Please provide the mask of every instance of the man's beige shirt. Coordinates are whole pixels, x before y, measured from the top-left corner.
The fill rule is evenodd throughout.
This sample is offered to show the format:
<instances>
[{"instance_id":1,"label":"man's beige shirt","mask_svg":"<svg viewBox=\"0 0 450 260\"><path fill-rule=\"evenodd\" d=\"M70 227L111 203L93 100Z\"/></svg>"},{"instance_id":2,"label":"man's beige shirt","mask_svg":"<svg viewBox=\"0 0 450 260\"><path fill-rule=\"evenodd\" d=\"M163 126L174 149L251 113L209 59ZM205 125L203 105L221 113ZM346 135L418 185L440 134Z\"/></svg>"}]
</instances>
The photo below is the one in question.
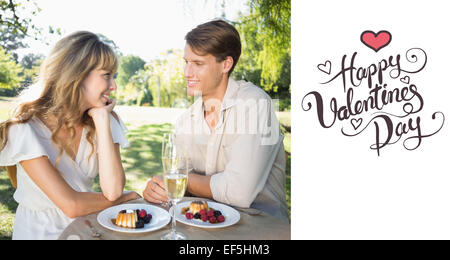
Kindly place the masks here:
<instances>
[{"instance_id":1,"label":"man's beige shirt","mask_svg":"<svg viewBox=\"0 0 450 260\"><path fill-rule=\"evenodd\" d=\"M204 106L202 98L198 98L190 108L178 118L175 129L178 142L185 148L193 160L194 170L199 173L211 176L210 186L214 200L239 207L260 209L278 218L288 220L288 214L285 191L285 173L286 161L283 143L283 137L280 133L279 126L271 99L263 90L250 83L243 81L236 81L230 78L220 111L219 120L214 129L210 129L204 117Z\"/></svg>"}]
</instances>

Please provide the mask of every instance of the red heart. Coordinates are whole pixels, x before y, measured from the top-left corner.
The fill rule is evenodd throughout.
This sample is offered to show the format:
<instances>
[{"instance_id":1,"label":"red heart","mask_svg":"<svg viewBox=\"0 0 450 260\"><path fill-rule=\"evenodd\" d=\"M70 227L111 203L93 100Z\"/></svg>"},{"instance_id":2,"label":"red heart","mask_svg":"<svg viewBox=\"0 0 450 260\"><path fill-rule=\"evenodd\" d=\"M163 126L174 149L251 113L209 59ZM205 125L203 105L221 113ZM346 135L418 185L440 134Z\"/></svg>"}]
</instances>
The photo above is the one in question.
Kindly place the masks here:
<instances>
[{"instance_id":1,"label":"red heart","mask_svg":"<svg viewBox=\"0 0 450 260\"><path fill-rule=\"evenodd\" d=\"M386 31L381 31L376 34L372 31L364 31L361 35L361 41L367 46L377 52L382 48L388 45L390 42L392 38L390 32Z\"/></svg>"}]
</instances>

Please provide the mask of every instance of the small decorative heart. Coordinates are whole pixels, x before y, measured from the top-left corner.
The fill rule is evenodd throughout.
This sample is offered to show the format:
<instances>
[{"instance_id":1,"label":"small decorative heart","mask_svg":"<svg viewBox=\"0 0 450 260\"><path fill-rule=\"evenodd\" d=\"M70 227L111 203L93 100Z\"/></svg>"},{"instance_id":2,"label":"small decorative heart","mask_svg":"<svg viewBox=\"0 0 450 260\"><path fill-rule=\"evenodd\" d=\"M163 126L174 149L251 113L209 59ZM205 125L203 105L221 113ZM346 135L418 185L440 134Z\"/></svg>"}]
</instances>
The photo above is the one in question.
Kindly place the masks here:
<instances>
[{"instance_id":1,"label":"small decorative heart","mask_svg":"<svg viewBox=\"0 0 450 260\"><path fill-rule=\"evenodd\" d=\"M410 80L410 77L408 76L404 76L406 77L400 78L400 80L401 82L407 84L409 84Z\"/></svg>"},{"instance_id":2,"label":"small decorative heart","mask_svg":"<svg viewBox=\"0 0 450 260\"><path fill-rule=\"evenodd\" d=\"M364 31L361 35L361 42L376 52L385 47L391 42L392 38L390 32L386 31L381 31L375 34L373 31Z\"/></svg>"},{"instance_id":3,"label":"small decorative heart","mask_svg":"<svg viewBox=\"0 0 450 260\"><path fill-rule=\"evenodd\" d=\"M355 130L361 125L363 120L361 119L363 118L358 118L360 119L353 119L352 118L351 123Z\"/></svg>"},{"instance_id":4,"label":"small decorative heart","mask_svg":"<svg viewBox=\"0 0 450 260\"><path fill-rule=\"evenodd\" d=\"M327 74L330 74L331 72L331 63L328 59L324 64L321 64L317 65L317 68L321 71Z\"/></svg>"}]
</instances>

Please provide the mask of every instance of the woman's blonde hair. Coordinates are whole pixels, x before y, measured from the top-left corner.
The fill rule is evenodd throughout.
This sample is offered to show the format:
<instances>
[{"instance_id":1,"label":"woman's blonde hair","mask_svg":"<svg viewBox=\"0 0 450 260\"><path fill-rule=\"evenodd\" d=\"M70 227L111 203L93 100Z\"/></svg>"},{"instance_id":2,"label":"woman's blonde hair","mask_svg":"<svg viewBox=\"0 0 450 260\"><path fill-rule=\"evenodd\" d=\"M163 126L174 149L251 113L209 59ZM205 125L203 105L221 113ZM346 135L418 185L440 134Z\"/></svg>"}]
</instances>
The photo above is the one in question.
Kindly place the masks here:
<instances>
[{"instance_id":1,"label":"woman's blonde hair","mask_svg":"<svg viewBox=\"0 0 450 260\"><path fill-rule=\"evenodd\" d=\"M42 118L56 118L55 126L52 130L52 140L60 149L60 153L56 161L57 164L64 150L67 152L75 137L75 125L80 123L88 128L87 139L93 148L90 155L92 156L94 149L93 139L95 135L95 127L91 117L81 111L81 107L83 99L82 83L92 70L96 69L100 69L115 73L118 65L118 61L114 51L95 34L87 31L80 31L69 35L58 41L53 49L41 66L40 70L39 81L42 87L42 91L37 99L20 104L14 111L10 119L0 123L0 152L6 146L8 138L8 128L13 124L26 122L35 116ZM63 127L68 128L71 138L70 143L63 143L56 138L58 131Z\"/></svg>"}]
</instances>

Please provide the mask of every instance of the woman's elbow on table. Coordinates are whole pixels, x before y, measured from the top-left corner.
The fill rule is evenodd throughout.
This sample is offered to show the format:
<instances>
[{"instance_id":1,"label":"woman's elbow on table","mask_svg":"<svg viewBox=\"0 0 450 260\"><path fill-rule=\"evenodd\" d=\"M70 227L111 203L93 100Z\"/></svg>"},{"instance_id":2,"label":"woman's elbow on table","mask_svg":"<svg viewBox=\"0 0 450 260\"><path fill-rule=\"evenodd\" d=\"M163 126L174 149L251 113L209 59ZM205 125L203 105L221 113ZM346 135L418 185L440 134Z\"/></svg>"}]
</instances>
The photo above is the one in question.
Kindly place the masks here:
<instances>
[{"instance_id":1,"label":"woman's elbow on table","mask_svg":"<svg viewBox=\"0 0 450 260\"><path fill-rule=\"evenodd\" d=\"M77 214L77 212L76 211L72 209L68 209L67 211L63 211L63 212L68 218L73 219L74 219L81 216L82 215Z\"/></svg>"},{"instance_id":2,"label":"woman's elbow on table","mask_svg":"<svg viewBox=\"0 0 450 260\"><path fill-rule=\"evenodd\" d=\"M82 216L80 208L80 204L78 203L76 198L74 197L72 200L68 201L63 205L59 206L59 208L67 217L73 219Z\"/></svg>"},{"instance_id":3,"label":"woman's elbow on table","mask_svg":"<svg viewBox=\"0 0 450 260\"><path fill-rule=\"evenodd\" d=\"M124 188L125 182L125 180L124 179L119 182L109 184L105 184L101 183L100 185L102 192L103 195L108 201L113 202L117 200L122 196Z\"/></svg>"},{"instance_id":4,"label":"woman's elbow on table","mask_svg":"<svg viewBox=\"0 0 450 260\"><path fill-rule=\"evenodd\" d=\"M122 196L123 192L122 190L119 190L115 191L109 191L103 192L103 195L108 201L113 202L117 200Z\"/></svg>"}]
</instances>

